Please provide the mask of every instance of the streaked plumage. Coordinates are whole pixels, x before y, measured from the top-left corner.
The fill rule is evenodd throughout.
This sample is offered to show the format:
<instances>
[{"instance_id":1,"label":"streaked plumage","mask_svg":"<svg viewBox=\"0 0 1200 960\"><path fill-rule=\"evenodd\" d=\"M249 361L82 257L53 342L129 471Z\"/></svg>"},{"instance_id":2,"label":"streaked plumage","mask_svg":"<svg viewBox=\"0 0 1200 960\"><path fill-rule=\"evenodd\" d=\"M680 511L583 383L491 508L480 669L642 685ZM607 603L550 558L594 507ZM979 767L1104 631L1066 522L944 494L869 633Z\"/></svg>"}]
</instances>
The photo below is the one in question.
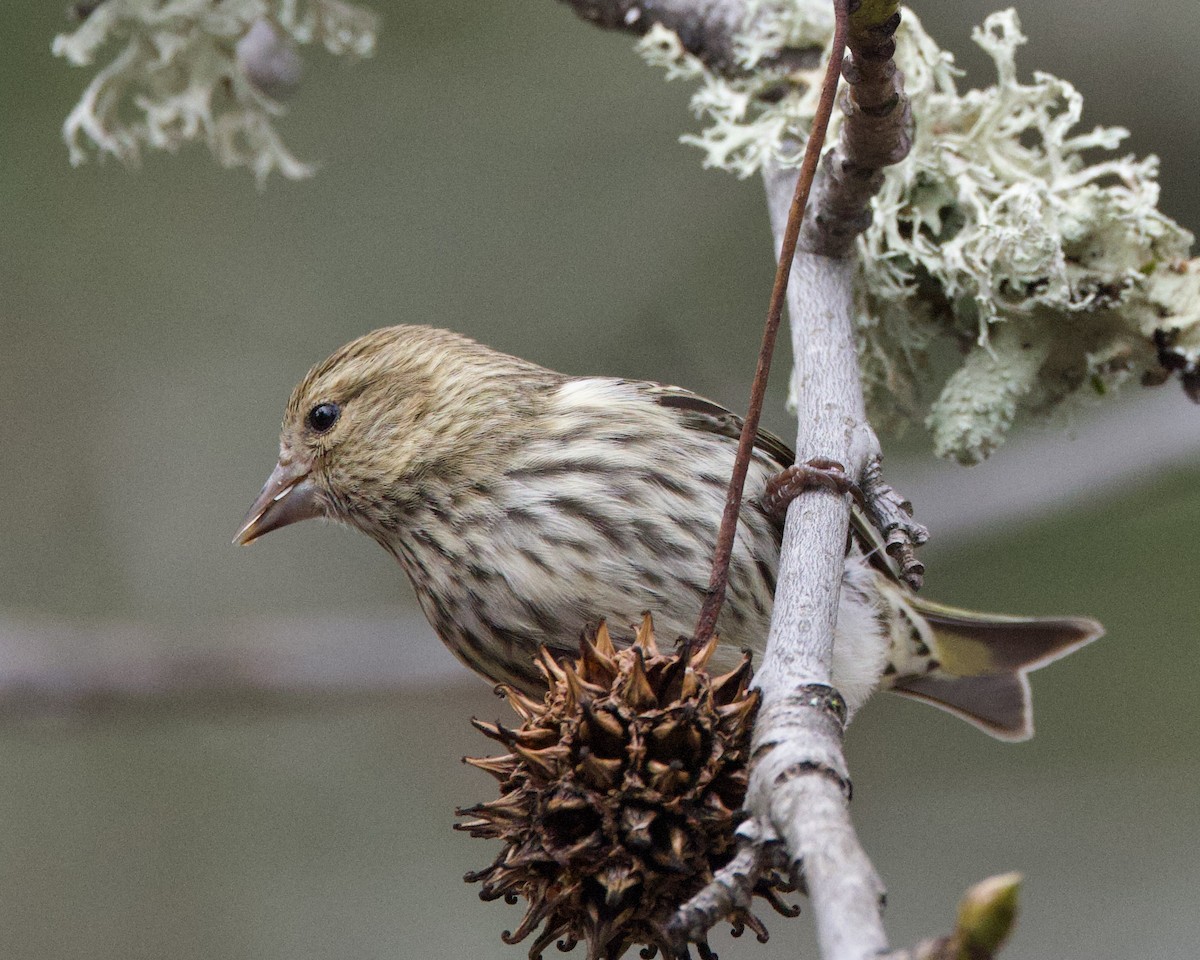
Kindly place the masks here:
<instances>
[{"instance_id":1,"label":"streaked plumage","mask_svg":"<svg viewBox=\"0 0 1200 960\"><path fill-rule=\"evenodd\" d=\"M540 644L569 654L584 624L605 617L616 636L630 636L643 611L652 611L660 637L690 633L706 590L709 563L742 421L724 408L678 388L643 381L566 376L484 347L460 335L426 327L398 326L375 331L347 345L310 371L291 396L283 424L279 464L238 535L241 543L296 520L322 515L358 527L398 558L436 632L465 664L489 678L529 690L541 683L532 661ZM1099 625L1090 620L983 617L929 605L897 582L864 525L848 554L835 647L834 680L853 711L880 683L953 709L1000 737L1029 735L1026 671L1099 636ZM767 634L782 526L760 506L765 483L794 459L787 446L764 431L756 444L730 572L729 596L717 628L729 650L762 649Z\"/></svg>"}]
</instances>

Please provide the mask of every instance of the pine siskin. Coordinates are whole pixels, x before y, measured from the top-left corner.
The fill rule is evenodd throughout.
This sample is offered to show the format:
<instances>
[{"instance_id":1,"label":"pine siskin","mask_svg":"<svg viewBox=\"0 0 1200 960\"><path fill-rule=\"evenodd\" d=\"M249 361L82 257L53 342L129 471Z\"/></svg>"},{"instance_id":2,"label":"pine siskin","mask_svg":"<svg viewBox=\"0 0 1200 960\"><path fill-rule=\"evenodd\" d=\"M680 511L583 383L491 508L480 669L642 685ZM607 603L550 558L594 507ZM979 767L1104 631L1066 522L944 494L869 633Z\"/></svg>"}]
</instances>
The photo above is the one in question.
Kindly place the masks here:
<instances>
[{"instance_id":1,"label":"pine siskin","mask_svg":"<svg viewBox=\"0 0 1200 960\"><path fill-rule=\"evenodd\" d=\"M493 350L460 335L428 327L398 326L373 331L343 347L310 371L291 395L283 423L279 461L234 540L245 545L273 530L304 519L323 516L359 528L400 561L433 628L461 661L485 677L533 692L545 683L534 665L539 646L569 657L584 626L604 618L618 640L631 641L643 611L652 610L661 635L690 634L707 589L708 569L742 421L729 411L686 390L645 381L566 376ZM862 523L848 550L834 648L833 680L852 714L879 685L942 706L1001 739L1025 739L1033 733L1026 673L1100 636L1100 624L1085 618L1021 618L974 614L927 602L899 583ZM734 665L742 648L761 651L767 634L783 525L761 503L767 481L795 460L787 445L764 431L759 434L749 472L730 571L728 599L717 626L725 654L714 666Z\"/></svg>"}]
</instances>

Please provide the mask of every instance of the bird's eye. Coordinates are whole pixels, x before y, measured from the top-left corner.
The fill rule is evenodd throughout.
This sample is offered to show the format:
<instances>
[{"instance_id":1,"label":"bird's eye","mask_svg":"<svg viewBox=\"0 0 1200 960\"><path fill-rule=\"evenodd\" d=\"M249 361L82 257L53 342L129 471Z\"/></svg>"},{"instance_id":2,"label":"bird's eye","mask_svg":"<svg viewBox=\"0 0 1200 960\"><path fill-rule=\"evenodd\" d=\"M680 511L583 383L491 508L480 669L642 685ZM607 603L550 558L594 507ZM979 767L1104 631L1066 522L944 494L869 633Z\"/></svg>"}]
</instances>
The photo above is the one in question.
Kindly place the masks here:
<instances>
[{"instance_id":1,"label":"bird's eye","mask_svg":"<svg viewBox=\"0 0 1200 960\"><path fill-rule=\"evenodd\" d=\"M306 419L308 426L317 433L325 433L335 424L340 414L340 408L336 403L325 402L316 405L309 412Z\"/></svg>"}]
</instances>

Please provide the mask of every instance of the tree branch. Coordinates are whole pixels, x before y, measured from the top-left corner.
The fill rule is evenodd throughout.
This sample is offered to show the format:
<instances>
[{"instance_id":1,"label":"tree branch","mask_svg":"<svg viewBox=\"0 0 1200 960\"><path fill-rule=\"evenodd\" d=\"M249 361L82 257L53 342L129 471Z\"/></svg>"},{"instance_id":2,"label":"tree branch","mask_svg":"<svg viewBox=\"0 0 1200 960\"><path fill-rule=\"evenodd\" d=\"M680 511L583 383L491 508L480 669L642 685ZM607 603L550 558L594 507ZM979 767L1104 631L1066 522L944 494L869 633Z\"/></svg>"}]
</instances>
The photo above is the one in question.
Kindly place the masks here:
<instances>
[{"instance_id":1,"label":"tree branch","mask_svg":"<svg viewBox=\"0 0 1200 960\"><path fill-rule=\"evenodd\" d=\"M709 587L701 609L693 643L703 646L713 634L725 597L728 572L749 462L756 439L777 335L791 272L789 265L797 247L810 193L817 171L821 149L832 113L847 33L847 0L833 0L837 11L837 22L819 100L797 179L782 214L784 221L779 231L779 263L774 281L748 407L743 423L713 557Z\"/></svg>"},{"instance_id":2,"label":"tree branch","mask_svg":"<svg viewBox=\"0 0 1200 960\"><path fill-rule=\"evenodd\" d=\"M883 885L859 842L849 816L840 698L831 686L832 652L849 525L849 506L845 499L819 487L802 493L788 509L768 647L754 681L764 693L756 730L747 808L759 819L769 822L785 842L794 870L802 872L813 908L822 955L827 960L862 960L888 950L881 916ZM844 463L848 477L861 479L878 453L878 443L867 421L853 329L853 262L848 256L853 238L868 224L867 204L882 180L878 167L901 158L907 150L907 112L891 57L899 6L890 0L867 0L856 7L850 21L850 59L843 71L852 82L839 147L828 154L818 204L807 221L788 302L793 338L798 423L797 462L818 456ZM777 252L780 248L792 176L771 167L763 172Z\"/></svg>"},{"instance_id":3,"label":"tree branch","mask_svg":"<svg viewBox=\"0 0 1200 960\"><path fill-rule=\"evenodd\" d=\"M903 89L903 78L893 59L895 48L894 34L900 20L898 0L866 0L851 18L847 44L850 54L843 64L843 76L848 85L841 104L845 115L837 146L826 153L814 192L813 211L805 223L801 248L830 257L847 257L854 241L871 223L870 201L883 183L883 168L906 157L911 146L912 126L910 103Z\"/></svg>"},{"instance_id":4,"label":"tree branch","mask_svg":"<svg viewBox=\"0 0 1200 960\"><path fill-rule=\"evenodd\" d=\"M601 28L620 30L642 36L656 23L676 33L685 49L698 58L713 72L726 76L742 75L746 71L740 64L735 40L748 26L748 4L743 0L559 0L572 8L583 19ZM757 68L807 69L816 66L819 51L784 47L776 56L760 63Z\"/></svg>"},{"instance_id":5,"label":"tree branch","mask_svg":"<svg viewBox=\"0 0 1200 960\"><path fill-rule=\"evenodd\" d=\"M759 819L770 823L785 843L795 870L802 871L813 907L822 954L828 960L870 957L888 948L879 910L883 887L854 833L842 784L850 781L842 750L840 701L831 685L832 650L849 524L849 506L845 498L820 487L802 493L789 507L782 548L774 610L766 652L754 679L764 695L756 730L747 808ZM874 448L866 420L851 323L853 261L800 252L794 260L795 281L788 293L788 310L792 325L799 426L797 442L797 462L819 456L843 462L850 477L861 477ZM771 224L779 247L794 175L773 168L765 173Z\"/></svg>"},{"instance_id":6,"label":"tree branch","mask_svg":"<svg viewBox=\"0 0 1200 960\"><path fill-rule=\"evenodd\" d=\"M850 782L843 751L844 702L832 685L831 664L850 515L845 497L818 486L801 494L788 508L768 648L754 680L764 695L755 733L747 809L758 823L758 837L776 836L784 842L794 875L802 876L813 907L822 955L829 960L863 960L888 950L881 914L883 886L854 832L848 809ZM878 442L867 421L853 329L853 261L848 257L854 237L869 223L868 203L882 180L880 167L901 158L908 149L908 113L891 57L899 10L891 0L869 0L858 5L850 23L854 61L844 69L853 82L839 148L827 156L820 207L806 220L802 248L791 264L797 279L786 292L793 337L798 422L797 463L819 458L842 463L851 479L877 474ZM776 167L763 170L777 256L791 260L787 223L796 176ZM696 917L695 900L679 917Z\"/></svg>"}]
</instances>

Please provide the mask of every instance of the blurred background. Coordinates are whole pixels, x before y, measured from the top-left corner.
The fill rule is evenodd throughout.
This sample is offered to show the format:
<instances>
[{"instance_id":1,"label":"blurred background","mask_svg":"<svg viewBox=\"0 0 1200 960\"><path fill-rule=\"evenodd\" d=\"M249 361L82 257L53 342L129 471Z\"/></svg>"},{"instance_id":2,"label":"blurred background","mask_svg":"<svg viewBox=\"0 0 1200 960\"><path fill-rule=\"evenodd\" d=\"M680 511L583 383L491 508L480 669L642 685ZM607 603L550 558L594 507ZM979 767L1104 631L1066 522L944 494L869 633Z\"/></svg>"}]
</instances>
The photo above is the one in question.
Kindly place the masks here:
<instances>
[{"instance_id":1,"label":"blurred background","mask_svg":"<svg viewBox=\"0 0 1200 960\"><path fill-rule=\"evenodd\" d=\"M488 845L451 831L453 808L493 796L492 780L457 760L490 747L466 722L505 709L432 638L395 563L361 536L320 524L291 528L246 551L228 542L275 459L278 422L291 387L311 364L351 337L392 322L434 322L564 371L667 379L743 409L772 271L760 186L699 168L699 154L678 144L690 89L642 65L625 37L599 33L550 0L375 3L384 20L377 58L351 66L315 53L282 131L299 156L323 164L315 180L257 191L249 174L219 170L202 148L128 172L111 162L70 169L58 128L90 75L50 56L50 39L66 26L61 1L0 5L0 420L0 955L32 960L305 960L331 957L522 958L497 935L518 922L517 908L480 903L460 875L492 860ZM890 890L889 930L898 945L947 929L960 891L990 873L1019 868L1027 875L1020 929L1008 957L1193 959L1200 941L1197 656L1200 412L1174 386L1131 392L1071 424L1029 431L974 470L933 464L924 437L885 438L892 473L933 530L927 590L940 600L1002 612L1094 614L1109 628L1103 642L1035 676L1039 738L1027 745L1003 746L939 712L881 695L849 731L857 826ZM1200 151L1200 77L1191 69L1200 11L1182 0L1148 6L1070 1L1019 8L1030 43L1018 57L1023 72L1046 68L1074 81L1086 96L1085 124L1128 125L1132 151L1162 155L1163 210L1192 229L1200 225L1194 158ZM991 78L968 33L993 8L980 0L917 4L918 14L978 84ZM724 958L814 956L808 921L770 918L771 944L713 939ZM787 358L777 364L770 426L793 435L781 405Z\"/></svg>"}]
</instances>

